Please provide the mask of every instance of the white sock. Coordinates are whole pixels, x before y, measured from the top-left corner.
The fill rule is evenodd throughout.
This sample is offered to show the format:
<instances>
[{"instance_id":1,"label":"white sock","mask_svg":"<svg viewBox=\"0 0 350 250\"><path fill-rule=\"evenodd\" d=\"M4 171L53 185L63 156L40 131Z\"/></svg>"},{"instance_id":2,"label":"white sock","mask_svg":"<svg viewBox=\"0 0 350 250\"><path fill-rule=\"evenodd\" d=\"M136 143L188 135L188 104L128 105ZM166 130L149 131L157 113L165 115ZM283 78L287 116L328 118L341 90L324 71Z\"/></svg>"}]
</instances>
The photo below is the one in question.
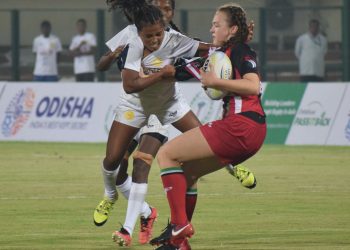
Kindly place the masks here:
<instances>
[{"instance_id":1,"label":"white sock","mask_svg":"<svg viewBox=\"0 0 350 250\"><path fill-rule=\"evenodd\" d=\"M147 218L151 215L151 211L152 212L150 207L148 203L146 202L144 202L142 206L141 212L141 216L145 218Z\"/></svg>"},{"instance_id":2,"label":"white sock","mask_svg":"<svg viewBox=\"0 0 350 250\"><path fill-rule=\"evenodd\" d=\"M102 174L104 182L105 190L105 196L112 200L117 200L118 196L115 185L116 177L116 175L118 171L118 169L117 169L113 171L109 171L104 168L103 163L102 165Z\"/></svg>"},{"instance_id":3,"label":"white sock","mask_svg":"<svg viewBox=\"0 0 350 250\"><path fill-rule=\"evenodd\" d=\"M120 184L122 185L117 185L116 187L119 192L123 194L122 195L126 198L127 201L129 197L129 196L132 183L132 178L129 176L128 176L124 183Z\"/></svg>"},{"instance_id":4,"label":"white sock","mask_svg":"<svg viewBox=\"0 0 350 250\"><path fill-rule=\"evenodd\" d=\"M128 231L130 235L132 235L136 222L139 216L147 193L148 185L147 183L138 184L133 182L131 186L130 193L128 201L128 205L127 210L125 222L123 226L124 229Z\"/></svg>"},{"instance_id":5,"label":"white sock","mask_svg":"<svg viewBox=\"0 0 350 250\"><path fill-rule=\"evenodd\" d=\"M129 175L125 182L120 185L116 186L117 190L121 193L122 193L124 197L128 200L129 198L130 191L132 183L132 179ZM144 201L142 205L141 212L141 216L145 217L143 218L148 218L151 213L151 211L150 207L148 203Z\"/></svg>"}]
</instances>

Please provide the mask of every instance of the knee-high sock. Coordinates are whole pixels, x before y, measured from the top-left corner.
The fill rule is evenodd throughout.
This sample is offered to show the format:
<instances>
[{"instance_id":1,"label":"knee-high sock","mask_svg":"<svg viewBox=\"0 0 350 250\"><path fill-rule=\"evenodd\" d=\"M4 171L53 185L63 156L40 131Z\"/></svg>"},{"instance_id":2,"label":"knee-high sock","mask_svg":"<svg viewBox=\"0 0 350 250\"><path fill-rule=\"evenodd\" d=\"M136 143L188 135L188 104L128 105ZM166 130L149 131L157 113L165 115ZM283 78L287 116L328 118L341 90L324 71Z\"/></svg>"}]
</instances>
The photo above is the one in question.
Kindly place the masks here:
<instances>
[{"instance_id":1,"label":"knee-high sock","mask_svg":"<svg viewBox=\"0 0 350 250\"><path fill-rule=\"evenodd\" d=\"M186 179L182 170L180 167L172 167L174 168L161 169L161 176L163 184L164 189L166 193L171 212L171 223L178 225L187 225L188 221L186 213L186 203L185 199L187 186Z\"/></svg>"},{"instance_id":2,"label":"knee-high sock","mask_svg":"<svg viewBox=\"0 0 350 250\"><path fill-rule=\"evenodd\" d=\"M109 171L104 168L103 163L101 168L102 170L102 174L104 182L105 190L105 196L112 200L116 200L118 195L116 189L115 184L116 178L117 172L118 174L118 169L117 169L113 171Z\"/></svg>"},{"instance_id":3,"label":"knee-high sock","mask_svg":"<svg viewBox=\"0 0 350 250\"><path fill-rule=\"evenodd\" d=\"M192 219L193 214L196 206L197 198L197 189L192 188L188 188L186 192L186 214L189 221L193 220Z\"/></svg>"},{"instance_id":4,"label":"knee-high sock","mask_svg":"<svg viewBox=\"0 0 350 250\"><path fill-rule=\"evenodd\" d=\"M139 184L133 182L131 186L130 193L128 201L127 212L125 222L123 226L124 229L128 231L130 235L132 235L136 222L140 214L147 192L148 184L146 183Z\"/></svg>"},{"instance_id":5,"label":"knee-high sock","mask_svg":"<svg viewBox=\"0 0 350 250\"><path fill-rule=\"evenodd\" d=\"M125 182L120 185L116 186L117 189L125 198L127 201L129 198L130 191L132 184L132 179L129 175ZM146 201L144 202L143 202L141 210L141 216L145 217L146 218L151 214L151 210L149 205Z\"/></svg>"}]
</instances>

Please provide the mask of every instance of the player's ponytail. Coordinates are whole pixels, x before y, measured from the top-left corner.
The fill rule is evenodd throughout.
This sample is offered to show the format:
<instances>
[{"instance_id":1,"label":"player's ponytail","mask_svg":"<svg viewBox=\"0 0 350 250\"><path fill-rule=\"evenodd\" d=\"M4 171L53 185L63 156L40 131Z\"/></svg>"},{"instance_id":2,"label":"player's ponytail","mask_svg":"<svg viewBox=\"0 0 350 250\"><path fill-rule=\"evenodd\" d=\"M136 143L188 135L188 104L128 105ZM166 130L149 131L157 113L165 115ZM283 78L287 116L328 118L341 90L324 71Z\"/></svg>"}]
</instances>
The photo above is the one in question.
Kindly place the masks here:
<instances>
[{"instance_id":1,"label":"player's ponytail","mask_svg":"<svg viewBox=\"0 0 350 250\"><path fill-rule=\"evenodd\" d=\"M216 10L225 13L227 17L229 27L236 25L238 28L237 32L234 36L230 38L224 46L225 47L229 47L233 45L238 43L242 43L246 42L248 37L249 33L248 27L246 19L246 14L243 8L240 6L236 4L232 3L233 4L227 4L220 7Z\"/></svg>"},{"instance_id":2,"label":"player's ponytail","mask_svg":"<svg viewBox=\"0 0 350 250\"><path fill-rule=\"evenodd\" d=\"M143 6L146 5L146 1L144 0L106 0L106 3L109 8L109 10L121 9L130 23L134 23L135 17L135 13L136 13L142 10Z\"/></svg>"}]
</instances>

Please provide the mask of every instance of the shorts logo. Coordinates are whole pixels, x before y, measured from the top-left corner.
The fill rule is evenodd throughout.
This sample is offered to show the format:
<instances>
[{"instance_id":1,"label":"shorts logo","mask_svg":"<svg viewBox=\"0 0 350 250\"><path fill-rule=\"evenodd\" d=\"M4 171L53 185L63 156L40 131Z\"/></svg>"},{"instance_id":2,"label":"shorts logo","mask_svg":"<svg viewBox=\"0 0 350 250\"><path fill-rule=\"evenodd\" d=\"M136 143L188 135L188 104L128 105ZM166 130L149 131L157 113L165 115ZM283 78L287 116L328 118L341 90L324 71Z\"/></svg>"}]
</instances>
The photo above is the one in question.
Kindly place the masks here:
<instances>
[{"instance_id":1,"label":"shorts logo","mask_svg":"<svg viewBox=\"0 0 350 250\"><path fill-rule=\"evenodd\" d=\"M29 88L26 89L23 89L16 93L14 97L11 100L5 111L5 117L2 123L1 128L2 134L6 137L15 136L25 124L29 118L34 104L35 94L33 90Z\"/></svg>"},{"instance_id":2,"label":"shorts logo","mask_svg":"<svg viewBox=\"0 0 350 250\"><path fill-rule=\"evenodd\" d=\"M125 112L124 113L124 118L129 121L133 120L135 118L135 114L134 111L129 110Z\"/></svg>"},{"instance_id":3,"label":"shorts logo","mask_svg":"<svg viewBox=\"0 0 350 250\"><path fill-rule=\"evenodd\" d=\"M175 112L169 112L168 116L171 117L175 117L177 115L177 111L173 111Z\"/></svg>"}]
</instances>

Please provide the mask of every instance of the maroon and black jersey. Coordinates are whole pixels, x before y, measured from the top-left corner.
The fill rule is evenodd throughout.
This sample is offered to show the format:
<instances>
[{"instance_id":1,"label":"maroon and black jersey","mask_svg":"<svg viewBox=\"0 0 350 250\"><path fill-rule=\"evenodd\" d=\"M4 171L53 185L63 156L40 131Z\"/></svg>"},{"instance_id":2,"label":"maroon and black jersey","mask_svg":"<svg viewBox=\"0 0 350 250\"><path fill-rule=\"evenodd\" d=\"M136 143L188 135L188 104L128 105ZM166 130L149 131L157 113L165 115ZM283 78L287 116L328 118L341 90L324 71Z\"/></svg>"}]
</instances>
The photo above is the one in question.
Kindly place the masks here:
<instances>
[{"instance_id":1,"label":"maroon and black jersey","mask_svg":"<svg viewBox=\"0 0 350 250\"><path fill-rule=\"evenodd\" d=\"M248 45L244 43L240 43L228 48L225 52L231 60L233 72L233 79L242 79L245 74L251 73L255 73L259 75L257 64L256 54ZM231 95L227 96L223 99L224 103L224 116L241 113L248 112L255 112L263 116L264 116L264 112L260 102L260 96L252 95L242 95L235 93L231 93Z\"/></svg>"}]
</instances>

